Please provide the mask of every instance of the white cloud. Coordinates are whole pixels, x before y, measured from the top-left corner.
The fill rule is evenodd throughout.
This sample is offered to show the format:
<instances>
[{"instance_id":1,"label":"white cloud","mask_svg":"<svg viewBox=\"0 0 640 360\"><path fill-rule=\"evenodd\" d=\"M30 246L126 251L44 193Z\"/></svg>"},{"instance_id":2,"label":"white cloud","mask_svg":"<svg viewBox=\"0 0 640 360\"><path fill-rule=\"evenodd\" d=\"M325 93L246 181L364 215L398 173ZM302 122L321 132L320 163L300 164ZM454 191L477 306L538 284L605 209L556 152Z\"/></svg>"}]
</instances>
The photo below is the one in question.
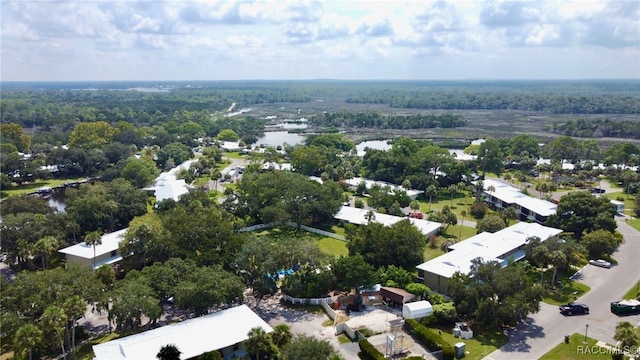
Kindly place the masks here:
<instances>
[{"instance_id":1,"label":"white cloud","mask_svg":"<svg viewBox=\"0 0 640 360\"><path fill-rule=\"evenodd\" d=\"M373 2L325 2L312 0L118 1L36 1L2 0L0 4L1 63L3 80L59 80L143 78L156 79L277 78L281 79L322 78L541 78L567 77L600 78L613 77L640 78L640 33L638 25L640 2L614 0L499 1L438 0L433 2L417 2L409 0L384 0Z\"/></svg>"}]
</instances>

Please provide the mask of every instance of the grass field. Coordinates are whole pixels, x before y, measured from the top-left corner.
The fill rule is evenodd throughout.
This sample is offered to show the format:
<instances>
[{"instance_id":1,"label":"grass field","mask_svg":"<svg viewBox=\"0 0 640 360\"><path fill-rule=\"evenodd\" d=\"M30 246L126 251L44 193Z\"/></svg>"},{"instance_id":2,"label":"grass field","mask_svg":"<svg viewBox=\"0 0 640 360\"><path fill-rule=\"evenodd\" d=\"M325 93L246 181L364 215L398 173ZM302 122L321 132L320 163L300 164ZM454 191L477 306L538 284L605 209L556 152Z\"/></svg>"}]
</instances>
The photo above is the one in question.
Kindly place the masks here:
<instances>
[{"instance_id":1,"label":"grass field","mask_svg":"<svg viewBox=\"0 0 640 360\"><path fill-rule=\"evenodd\" d=\"M119 334L113 332L101 336L94 339L88 342L77 348L76 358L79 360L92 360L95 356L93 352L92 347L94 345L105 343L112 340L119 338Z\"/></svg>"},{"instance_id":2,"label":"grass field","mask_svg":"<svg viewBox=\"0 0 640 360\"><path fill-rule=\"evenodd\" d=\"M631 226L635 229L639 231L640 231L640 219L632 219L627 221L627 224Z\"/></svg>"},{"instance_id":3,"label":"grass field","mask_svg":"<svg viewBox=\"0 0 640 360\"><path fill-rule=\"evenodd\" d=\"M451 327L445 327L434 327L435 330L440 330L443 338L451 344L455 344L459 342L465 342L465 352L468 352L463 359L467 360L477 360L481 359L502 346L508 341L508 337L501 331L491 331L474 328L474 338L464 340L454 337Z\"/></svg>"},{"instance_id":4,"label":"grass field","mask_svg":"<svg viewBox=\"0 0 640 360\"><path fill-rule=\"evenodd\" d=\"M344 241L328 237L323 237L323 238L315 240L314 241L318 246L322 252L331 255L335 257L342 256L348 256L348 250L346 246L346 242Z\"/></svg>"},{"instance_id":5,"label":"grass field","mask_svg":"<svg viewBox=\"0 0 640 360\"><path fill-rule=\"evenodd\" d=\"M246 158L246 155L242 154L239 152L228 152L224 153L224 156L229 158L238 159L242 159Z\"/></svg>"},{"instance_id":6,"label":"grass field","mask_svg":"<svg viewBox=\"0 0 640 360\"><path fill-rule=\"evenodd\" d=\"M425 248L424 253L424 261L428 261L433 259L445 253L440 248L443 243L449 240L454 242L458 241L458 238L461 234L461 239L464 240L475 235L476 233L476 229L472 227L456 225L449 227L446 232L438 236L435 248L428 243Z\"/></svg>"},{"instance_id":7,"label":"grass field","mask_svg":"<svg viewBox=\"0 0 640 360\"><path fill-rule=\"evenodd\" d=\"M291 238L306 239L310 240L316 244L322 252L335 257L348 255L348 251L346 245L346 241L339 240L334 238L323 236L302 230L298 232L294 228L286 226L260 231L255 233L256 236L264 236L274 239ZM342 235L344 234L344 229L337 226L333 226L332 230L334 233Z\"/></svg>"},{"instance_id":8,"label":"grass field","mask_svg":"<svg viewBox=\"0 0 640 360\"><path fill-rule=\"evenodd\" d=\"M623 299L632 299L636 298L640 296L640 279L638 279L635 285L630 288L624 296Z\"/></svg>"},{"instance_id":9,"label":"grass field","mask_svg":"<svg viewBox=\"0 0 640 360\"><path fill-rule=\"evenodd\" d=\"M596 347L597 339L587 338L587 344L584 343L585 338L584 334L573 333L570 337L569 345L563 342L544 355L540 360L571 360L575 359L577 360L606 359L610 360L612 358L611 353L602 348Z\"/></svg>"},{"instance_id":10,"label":"grass field","mask_svg":"<svg viewBox=\"0 0 640 360\"><path fill-rule=\"evenodd\" d=\"M623 201L625 208L624 213L625 215L634 216L635 203L635 199L633 195L628 196L621 191L617 192L602 194L606 197L612 200Z\"/></svg>"},{"instance_id":11,"label":"grass field","mask_svg":"<svg viewBox=\"0 0 640 360\"><path fill-rule=\"evenodd\" d=\"M561 289L552 290L547 288L543 294L542 301L549 304L554 305L561 305L566 304L573 301L577 298L589 291L590 291L590 287L576 281L568 280L564 282L564 287Z\"/></svg>"}]
</instances>

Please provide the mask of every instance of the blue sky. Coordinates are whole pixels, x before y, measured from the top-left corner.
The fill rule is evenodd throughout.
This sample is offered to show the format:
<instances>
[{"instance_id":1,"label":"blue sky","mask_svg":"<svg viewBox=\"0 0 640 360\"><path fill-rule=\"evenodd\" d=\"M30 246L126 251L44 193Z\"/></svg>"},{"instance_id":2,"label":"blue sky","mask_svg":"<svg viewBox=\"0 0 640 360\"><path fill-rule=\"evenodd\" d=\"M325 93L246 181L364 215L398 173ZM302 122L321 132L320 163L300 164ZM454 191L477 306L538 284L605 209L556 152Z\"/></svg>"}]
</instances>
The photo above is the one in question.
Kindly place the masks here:
<instances>
[{"instance_id":1,"label":"blue sky","mask_svg":"<svg viewBox=\"0 0 640 360\"><path fill-rule=\"evenodd\" d=\"M1 79L38 81L57 80L197 80L292 79L552 79L640 78L640 2L635 0L611 1L387 1L104 1L24 1L0 0Z\"/></svg>"}]
</instances>

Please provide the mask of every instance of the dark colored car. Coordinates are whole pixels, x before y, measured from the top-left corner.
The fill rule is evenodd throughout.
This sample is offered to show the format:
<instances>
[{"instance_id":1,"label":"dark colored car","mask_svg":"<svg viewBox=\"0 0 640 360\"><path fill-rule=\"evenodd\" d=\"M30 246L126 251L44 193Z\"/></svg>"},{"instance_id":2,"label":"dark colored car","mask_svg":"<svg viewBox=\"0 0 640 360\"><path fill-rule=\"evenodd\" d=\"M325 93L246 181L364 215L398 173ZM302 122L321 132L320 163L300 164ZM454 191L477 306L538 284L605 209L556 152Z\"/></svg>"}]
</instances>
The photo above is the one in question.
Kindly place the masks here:
<instances>
[{"instance_id":1,"label":"dark colored car","mask_svg":"<svg viewBox=\"0 0 640 360\"><path fill-rule=\"evenodd\" d=\"M588 306L584 304L574 303L568 303L570 304L563 305L559 307L560 311L563 315L585 314L589 314L589 308Z\"/></svg>"}]
</instances>

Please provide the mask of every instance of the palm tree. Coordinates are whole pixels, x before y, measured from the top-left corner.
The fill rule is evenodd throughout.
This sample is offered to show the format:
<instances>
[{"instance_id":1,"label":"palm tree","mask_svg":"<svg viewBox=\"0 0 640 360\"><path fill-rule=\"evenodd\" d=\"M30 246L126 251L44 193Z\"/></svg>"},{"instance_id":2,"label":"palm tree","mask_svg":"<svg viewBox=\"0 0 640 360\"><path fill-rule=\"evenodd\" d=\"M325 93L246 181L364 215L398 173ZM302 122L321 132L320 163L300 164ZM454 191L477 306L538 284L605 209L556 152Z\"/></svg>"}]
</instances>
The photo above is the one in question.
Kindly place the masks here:
<instances>
[{"instance_id":1,"label":"palm tree","mask_svg":"<svg viewBox=\"0 0 640 360\"><path fill-rule=\"evenodd\" d=\"M484 182L481 180L479 180L475 185L475 201L478 202L480 201L480 197L482 193L484 190Z\"/></svg>"},{"instance_id":2,"label":"palm tree","mask_svg":"<svg viewBox=\"0 0 640 360\"><path fill-rule=\"evenodd\" d=\"M410 209L414 212L416 212L420 209L420 205L419 205L418 201L414 200L412 201L411 201L409 205Z\"/></svg>"},{"instance_id":3,"label":"palm tree","mask_svg":"<svg viewBox=\"0 0 640 360\"><path fill-rule=\"evenodd\" d=\"M20 239L16 242L18 254L18 260L19 264L27 263L28 266L31 267L33 253L34 251L34 244L24 239Z\"/></svg>"},{"instance_id":4,"label":"palm tree","mask_svg":"<svg viewBox=\"0 0 640 360\"><path fill-rule=\"evenodd\" d=\"M86 234L84 239L85 243L85 244L90 245L93 247L94 256L93 257L93 269L95 269L96 265L96 246L102 244L101 235L102 234L98 231L93 231Z\"/></svg>"},{"instance_id":5,"label":"palm tree","mask_svg":"<svg viewBox=\"0 0 640 360\"><path fill-rule=\"evenodd\" d=\"M152 227L145 223L141 223L134 227L130 227L128 231L132 231L133 242L137 242L138 243L136 247L141 254L141 266L144 267L146 264L146 259L148 251L148 244L153 238L153 231ZM135 254L139 256L140 254Z\"/></svg>"},{"instance_id":6,"label":"palm tree","mask_svg":"<svg viewBox=\"0 0 640 360\"><path fill-rule=\"evenodd\" d=\"M176 345L172 344L169 344L162 347L161 348L155 357L159 360L179 360L180 358L181 351L178 349Z\"/></svg>"},{"instance_id":7,"label":"palm tree","mask_svg":"<svg viewBox=\"0 0 640 360\"><path fill-rule=\"evenodd\" d=\"M76 321L84 315L87 309L87 305L85 301L78 295L74 295L65 301L63 305L63 311L67 314L68 318L67 324L68 324L70 328L71 338L71 352L74 359L75 357L75 327ZM69 333L69 330L66 331Z\"/></svg>"},{"instance_id":8,"label":"palm tree","mask_svg":"<svg viewBox=\"0 0 640 360\"><path fill-rule=\"evenodd\" d=\"M369 224L374 221L375 221L375 211L372 209L370 209L364 216L367 221L367 224Z\"/></svg>"},{"instance_id":9,"label":"palm tree","mask_svg":"<svg viewBox=\"0 0 640 360\"><path fill-rule=\"evenodd\" d=\"M222 175L220 170L218 169L212 169L211 172L211 178L214 182L214 189L217 191L218 182Z\"/></svg>"},{"instance_id":10,"label":"palm tree","mask_svg":"<svg viewBox=\"0 0 640 360\"><path fill-rule=\"evenodd\" d=\"M623 321L618 323L616 327L615 332L614 339L620 342L619 348L624 349L631 349L636 348L639 342L639 338L635 331L634 325L627 321Z\"/></svg>"},{"instance_id":11,"label":"palm tree","mask_svg":"<svg viewBox=\"0 0 640 360\"><path fill-rule=\"evenodd\" d=\"M115 223L116 217L115 215L118 210L118 204L116 201L112 200L107 200L103 205L104 209L105 209L109 212L108 229L109 232L113 231Z\"/></svg>"},{"instance_id":12,"label":"palm tree","mask_svg":"<svg viewBox=\"0 0 640 360\"><path fill-rule=\"evenodd\" d=\"M280 324L275 327L273 332L271 335L274 345L281 349L290 342L293 336L290 329L289 325L285 324Z\"/></svg>"},{"instance_id":13,"label":"palm tree","mask_svg":"<svg viewBox=\"0 0 640 360\"><path fill-rule=\"evenodd\" d=\"M433 196L437 195L438 191L438 188L434 185L429 185L425 190L425 195L429 197L429 206L428 211L430 212L431 209L432 199Z\"/></svg>"},{"instance_id":14,"label":"palm tree","mask_svg":"<svg viewBox=\"0 0 640 360\"><path fill-rule=\"evenodd\" d=\"M32 349L40 343L42 339L42 332L36 325L31 323L27 323L19 328L15 333L14 344L16 348L16 354L22 353L23 351L28 350L29 354L29 360L33 359L32 358Z\"/></svg>"},{"instance_id":15,"label":"palm tree","mask_svg":"<svg viewBox=\"0 0 640 360\"><path fill-rule=\"evenodd\" d=\"M41 318L42 323L44 328L54 332L57 337L60 344L63 356L66 360L66 354L64 344L64 338L65 326L68 318L63 309L60 307L53 305L46 308Z\"/></svg>"},{"instance_id":16,"label":"palm tree","mask_svg":"<svg viewBox=\"0 0 640 360\"><path fill-rule=\"evenodd\" d=\"M460 226L459 237L458 236L459 242L461 239L461 235L464 222L464 218L466 217L467 213L465 210L463 210L460 212L461 216L461 222Z\"/></svg>"},{"instance_id":17,"label":"palm tree","mask_svg":"<svg viewBox=\"0 0 640 360\"><path fill-rule=\"evenodd\" d=\"M59 242L55 237L51 236L46 236L38 240L34 245L35 253L41 256L43 270L45 270L48 262L48 258L57 250L59 246Z\"/></svg>"},{"instance_id":18,"label":"palm tree","mask_svg":"<svg viewBox=\"0 0 640 360\"><path fill-rule=\"evenodd\" d=\"M450 184L452 185L449 185L448 190L450 192L451 196L450 206L453 206L453 199L455 195L458 191L458 185L454 184Z\"/></svg>"},{"instance_id":19,"label":"palm tree","mask_svg":"<svg viewBox=\"0 0 640 360\"><path fill-rule=\"evenodd\" d=\"M496 189L495 188L493 185L491 185L486 189L489 191L491 198L493 194L493 191L494 193Z\"/></svg>"},{"instance_id":20,"label":"palm tree","mask_svg":"<svg viewBox=\"0 0 640 360\"><path fill-rule=\"evenodd\" d=\"M273 346L270 335L265 332L261 327L253 327L248 333L248 338L245 343L247 352L250 356L255 356L256 360L259 360L261 354L265 355L269 355L271 353Z\"/></svg>"},{"instance_id":21,"label":"palm tree","mask_svg":"<svg viewBox=\"0 0 640 360\"><path fill-rule=\"evenodd\" d=\"M621 179L625 187L625 191L627 199L629 196L629 190L630 184L634 181L637 176L636 175L633 171L629 169L625 169L620 175L620 179Z\"/></svg>"}]
</instances>

